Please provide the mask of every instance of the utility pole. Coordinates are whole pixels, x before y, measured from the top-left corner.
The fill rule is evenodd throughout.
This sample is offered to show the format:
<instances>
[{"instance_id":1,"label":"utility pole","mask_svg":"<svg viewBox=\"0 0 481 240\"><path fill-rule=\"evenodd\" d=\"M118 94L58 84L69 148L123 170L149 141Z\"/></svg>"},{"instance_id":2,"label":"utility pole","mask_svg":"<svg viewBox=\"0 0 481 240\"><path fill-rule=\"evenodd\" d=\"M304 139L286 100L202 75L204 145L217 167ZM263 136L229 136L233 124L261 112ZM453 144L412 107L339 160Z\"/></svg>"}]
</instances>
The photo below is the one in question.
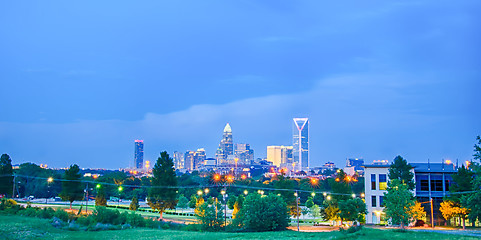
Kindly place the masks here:
<instances>
[{"instance_id":1,"label":"utility pole","mask_svg":"<svg viewBox=\"0 0 481 240\"><path fill-rule=\"evenodd\" d=\"M14 174L13 183L12 198L13 199L15 195L14 192L15 194L15 182L16 184L15 177L16 177Z\"/></svg>"},{"instance_id":2,"label":"utility pole","mask_svg":"<svg viewBox=\"0 0 481 240\"><path fill-rule=\"evenodd\" d=\"M433 200L434 199L430 198L431 213L431 217L432 227L433 229L435 226L434 222L433 207Z\"/></svg>"}]
</instances>

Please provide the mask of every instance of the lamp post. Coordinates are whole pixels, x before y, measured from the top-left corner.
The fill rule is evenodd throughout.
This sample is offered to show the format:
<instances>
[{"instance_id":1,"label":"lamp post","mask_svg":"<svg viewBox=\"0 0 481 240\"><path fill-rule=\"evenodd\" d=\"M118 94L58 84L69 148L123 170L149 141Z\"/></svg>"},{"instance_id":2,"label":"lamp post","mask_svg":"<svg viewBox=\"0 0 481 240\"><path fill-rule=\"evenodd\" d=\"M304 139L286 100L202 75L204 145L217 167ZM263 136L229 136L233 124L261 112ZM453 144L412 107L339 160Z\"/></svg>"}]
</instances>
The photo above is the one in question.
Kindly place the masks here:
<instances>
[{"instance_id":1,"label":"lamp post","mask_svg":"<svg viewBox=\"0 0 481 240\"><path fill-rule=\"evenodd\" d=\"M50 195L50 183L53 182L53 178L51 177L50 176L47 180L48 187L46 201L46 205L47 203L48 198Z\"/></svg>"},{"instance_id":2,"label":"lamp post","mask_svg":"<svg viewBox=\"0 0 481 240\"><path fill-rule=\"evenodd\" d=\"M118 204L117 208L119 208L120 202L120 195L123 189L123 187L121 186L119 186L118 189L119 194L118 199Z\"/></svg>"},{"instance_id":3,"label":"lamp post","mask_svg":"<svg viewBox=\"0 0 481 240\"><path fill-rule=\"evenodd\" d=\"M299 210L299 206L298 201L299 203L298 191L296 190L295 194L294 194L296 198L296 205L297 213L296 211L297 219L297 230L300 231L299 222L299 214L300 216Z\"/></svg>"},{"instance_id":4,"label":"lamp post","mask_svg":"<svg viewBox=\"0 0 481 240\"><path fill-rule=\"evenodd\" d=\"M224 206L225 204L224 209L224 217L225 221L224 226L228 225L225 223L227 222L226 218L227 210L227 205L226 207L227 202L226 199L228 195L227 195L225 190L222 190L221 193L223 196Z\"/></svg>"}]
</instances>

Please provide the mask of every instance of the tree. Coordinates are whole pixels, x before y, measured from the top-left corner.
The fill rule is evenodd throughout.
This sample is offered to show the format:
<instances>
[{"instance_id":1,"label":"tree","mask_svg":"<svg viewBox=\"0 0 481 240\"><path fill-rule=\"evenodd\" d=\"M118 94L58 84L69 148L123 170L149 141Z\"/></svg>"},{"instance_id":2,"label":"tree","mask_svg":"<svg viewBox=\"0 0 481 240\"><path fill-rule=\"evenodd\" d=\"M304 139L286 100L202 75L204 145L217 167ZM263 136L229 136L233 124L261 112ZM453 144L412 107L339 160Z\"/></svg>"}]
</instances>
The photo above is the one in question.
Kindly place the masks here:
<instances>
[{"instance_id":1,"label":"tree","mask_svg":"<svg viewBox=\"0 0 481 240\"><path fill-rule=\"evenodd\" d=\"M388 184L387 193L385 193L384 198L386 217L391 218L392 224L400 224L402 229L404 228L404 225L408 224L412 217L411 207L416 204L412 193L409 189L409 186L405 183L398 179L392 179Z\"/></svg>"},{"instance_id":2,"label":"tree","mask_svg":"<svg viewBox=\"0 0 481 240\"><path fill-rule=\"evenodd\" d=\"M323 211L321 211L321 213L322 217L326 220L335 221L339 220L339 210L338 205L336 200L325 200L323 203Z\"/></svg>"},{"instance_id":3,"label":"tree","mask_svg":"<svg viewBox=\"0 0 481 240\"><path fill-rule=\"evenodd\" d=\"M318 205L314 204L310 209L310 213L311 215L314 219L314 220L319 217L321 216L321 211Z\"/></svg>"},{"instance_id":4,"label":"tree","mask_svg":"<svg viewBox=\"0 0 481 240\"><path fill-rule=\"evenodd\" d=\"M178 208L184 209L188 207L189 205L189 201L182 193L179 197L177 205Z\"/></svg>"},{"instance_id":5,"label":"tree","mask_svg":"<svg viewBox=\"0 0 481 240\"><path fill-rule=\"evenodd\" d=\"M420 202L416 201L415 200L415 204L411 207L410 212L411 210L412 219L413 221L420 220L424 220L426 217L426 213L423 207L422 207Z\"/></svg>"},{"instance_id":6,"label":"tree","mask_svg":"<svg viewBox=\"0 0 481 240\"><path fill-rule=\"evenodd\" d=\"M289 212L286 204L282 197L272 194L262 196L258 194L249 194L245 199L242 207L233 221L234 225L238 226L242 229L249 231L270 231L285 230L288 226L290 219Z\"/></svg>"},{"instance_id":7,"label":"tree","mask_svg":"<svg viewBox=\"0 0 481 240\"><path fill-rule=\"evenodd\" d=\"M237 199L235 196L230 196L228 200L227 201L227 206L229 209L233 209L234 207L234 205Z\"/></svg>"},{"instance_id":8,"label":"tree","mask_svg":"<svg viewBox=\"0 0 481 240\"><path fill-rule=\"evenodd\" d=\"M196 215L202 215L202 214L198 212L201 211L200 206L205 202L203 198L201 197L200 196L197 200L196 205L194 211Z\"/></svg>"},{"instance_id":9,"label":"tree","mask_svg":"<svg viewBox=\"0 0 481 240\"><path fill-rule=\"evenodd\" d=\"M201 225L204 230L208 230L215 231L220 229L224 221L223 217L222 212L223 211L222 204L218 203L213 203L215 204L210 205L206 202L203 202L203 203L199 205L196 209L196 210L195 214Z\"/></svg>"},{"instance_id":10,"label":"tree","mask_svg":"<svg viewBox=\"0 0 481 240\"><path fill-rule=\"evenodd\" d=\"M12 161L9 155L7 154L2 154L0 158L0 195L5 194L6 196L11 194L15 194L11 191L13 191L13 170L11 162Z\"/></svg>"},{"instance_id":11,"label":"tree","mask_svg":"<svg viewBox=\"0 0 481 240\"><path fill-rule=\"evenodd\" d=\"M129 206L129 210L136 211L137 211L140 206L138 200L136 196L134 196L131 201L131 202Z\"/></svg>"},{"instance_id":12,"label":"tree","mask_svg":"<svg viewBox=\"0 0 481 240\"><path fill-rule=\"evenodd\" d=\"M167 209L174 209L177 203L177 188L175 188L177 185L177 180L174 167L173 160L169 157L168 153L164 151L160 155L152 171L153 172L152 183L152 187L149 192L148 199L148 204L153 210L158 210L160 215L160 219L164 218L163 217L163 212Z\"/></svg>"},{"instance_id":13,"label":"tree","mask_svg":"<svg viewBox=\"0 0 481 240\"><path fill-rule=\"evenodd\" d=\"M81 178L80 170L78 165L74 164L73 164L65 171L64 176L64 180L62 183L62 192L60 193L60 197L65 201L69 201L70 203L70 209L72 209L72 205L73 201L80 200L84 199L84 192L82 184L80 180Z\"/></svg>"},{"instance_id":14,"label":"tree","mask_svg":"<svg viewBox=\"0 0 481 240\"><path fill-rule=\"evenodd\" d=\"M197 200L197 196L196 198L195 194L192 194L189 202L189 208L195 208L196 206Z\"/></svg>"},{"instance_id":15,"label":"tree","mask_svg":"<svg viewBox=\"0 0 481 240\"><path fill-rule=\"evenodd\" d=\"M444 200L441 204L440 210L444 218L448 221L452 218L454 217L458 217L462 219L463 230L464 228L465 230L465 220L466 216L468 213L468 209L463 207L459 204L449 200Z\"/></svg>"},{"instance_id":16,"label":"tree","mask_svg":"<svg viewBox=\"0 0 481 240\"><path fill-rule=\"evenodd\" d=\"M395 179L399 180L400 182L405 184L407 185L409 190L414 190L415 185L414 180L414 174L415 173L411 172L412 167L411 165L407 163L407 161L400 156L396 156L392 164L390 166L388 176L391 181Z\"/></svg>"},{"instance_id":17,"label":"tree","mask_svg":"<svg viewBox=\"0 0 481 240\"><path fill-rule=\"evenodd\" d=\"M348 221L356 221L361 222L367 212L366 204L359 198L354 198L356 199L351 199L340 201L338 205L339 205L339 213L338 213L341 220ZM341 224L342 226L342 221Z\"/></svg>"},{"instance_id":18,"label":"tree","mask_svg":"<svg viewBox=\"0 0 481 240\"><path fill-rule=\"evenodd\" d=\"M481 165L474 161L471 167L473 170L474 175L471 181L472 185L472 190L473 192L463 197L461 201L463 206L464 206L470 210L468 217L473 224L476 220L481 221L481 204L479 204L481 201L481 191L478 190L481 189ZM481 161L481 139L478 135L476 139L478 143L474 145L474 152L473 156L475 160Z\"/></svg>"},{"instance_id":19,"label":"tree","mask_svg":"<svg viewBox=\"0 0 481 240\"><path fill-rule=\"evenodd\" d=\"M453 174L452 173L453 183L448 190L452 193L464 192L473 190L473 184L472 182L474 175L473 171L463 165L457 170L457 172ZM461 199L465 196L467 196L467 194L451 194L447 199L456 203L461 204Z\"/></svg>"},{"instance_id":20,"label":"tree","mask_svg":"<svg viewBox=\"0 0 481 240\"><path fill-rule=\"evenodd\" d=\"M238 196L233 208L232 217L233 219L236 218L237 213L239 212L243 205L244 199L243 195L240 195Z\"/></svg>"},{"instance_id":21,"label":"tree","mask_svg":"<svg viewBox=\"0 0 481 240\"><path fill-rule=\"evenodd\" d=\"M107 201L105 196L105 192L104 188L99 185L97 192L97 194L95 200L95 205L98 206L107 206Z\"/></svg>"},{"instance_id":22,"label":"tree","mask_svg":"<svg viewBox=\"0 0 481 240\"><path fill-rule=\"evenodd\" d=\"M314 204L314 202L312 197L309 197L306 201L305 206L310 209Z\"/></svg>"}]
</instances>

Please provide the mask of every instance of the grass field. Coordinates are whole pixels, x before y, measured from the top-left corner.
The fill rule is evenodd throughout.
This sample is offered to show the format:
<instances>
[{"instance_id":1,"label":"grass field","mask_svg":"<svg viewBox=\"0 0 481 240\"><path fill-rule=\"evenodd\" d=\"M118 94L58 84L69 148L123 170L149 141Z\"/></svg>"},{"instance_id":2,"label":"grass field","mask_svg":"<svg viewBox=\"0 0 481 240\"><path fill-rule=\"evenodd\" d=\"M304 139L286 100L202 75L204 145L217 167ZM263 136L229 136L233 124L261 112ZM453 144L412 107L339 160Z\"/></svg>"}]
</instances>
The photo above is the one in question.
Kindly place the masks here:
<instances>
[{"instance_id":1,"label":"grass field","mask_svg":"<svg viewBox=\"0 0 481 240\"><path fill-rule=\"evenodd\" d=\"M142 228L123 230L117 230L93 232L83 231L72 231L57 229L51 226L48 220L30 217L12 216L0 215L0 239L100 239L104 240L111 239L200 239L212 240L225 239L234 239L238 240L247 239L260 239L264 240L273 239L357 239L404 239L433 239L440 240L457 239L455 240L480 239L478 238L446 234L419 232L398 232L389 230L365 229L353 234L344 234L337 231L329 232L319 232L313 233L289 231L277 232L249 233L200 232L161 230Z\"/></svg>"}]
</instances>

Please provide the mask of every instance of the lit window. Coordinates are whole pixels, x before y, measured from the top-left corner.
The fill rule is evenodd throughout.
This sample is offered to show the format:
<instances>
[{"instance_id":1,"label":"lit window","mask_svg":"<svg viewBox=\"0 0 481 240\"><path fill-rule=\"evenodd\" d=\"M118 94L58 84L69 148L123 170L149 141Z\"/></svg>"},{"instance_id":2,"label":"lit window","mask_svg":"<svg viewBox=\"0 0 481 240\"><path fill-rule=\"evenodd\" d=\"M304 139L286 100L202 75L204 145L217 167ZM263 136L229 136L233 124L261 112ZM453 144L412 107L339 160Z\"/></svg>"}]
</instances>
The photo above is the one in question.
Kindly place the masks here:
<instances>
[{"instance_id":1,"label":"lit window","mask_svg":"<svg viewBox=\"0 0 481 240\"><path fill-rule=\"evenodd\" d=\"M386 190L387 188L387 179L386 174L380 174L379 177L379 190Z\"/></svg>"}]
</instances>

